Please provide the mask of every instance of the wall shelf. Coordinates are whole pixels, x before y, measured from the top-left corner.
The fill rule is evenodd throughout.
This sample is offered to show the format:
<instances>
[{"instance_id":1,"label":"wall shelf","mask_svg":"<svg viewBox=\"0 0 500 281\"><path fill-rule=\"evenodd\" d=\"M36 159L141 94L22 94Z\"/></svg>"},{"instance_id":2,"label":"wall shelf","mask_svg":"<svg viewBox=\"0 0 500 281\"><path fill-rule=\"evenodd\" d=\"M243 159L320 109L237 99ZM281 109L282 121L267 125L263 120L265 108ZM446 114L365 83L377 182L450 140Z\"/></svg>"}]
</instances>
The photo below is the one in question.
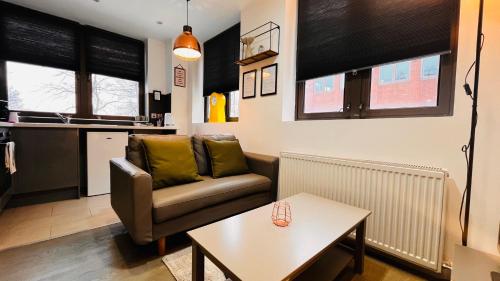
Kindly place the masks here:
<instances>
[{"instance_id":1,"label":"wall shelf","mask_svg":"<svg viewBox=\"0 0 500 281\"><path fill-rule=\"evenodd\" d=\"M240 53L239 60L234 63L243 66L247 65L269 58L279 55L279 52L280 26L270 21L240 36Z\"/></svg>"},{"instance_id":2,"label":"wall shelf","mask_svg":"<svg viewBox=\"0 0 500 281\"><path fill-rule=\"evenodd\" d=\"M277 56L279 53L272 50L267 50L267 51L260 53L244 59L242 59L236 62L236 64L238 64L242 66L248 65L271 57Z\"/></svg>"}]
</instances>

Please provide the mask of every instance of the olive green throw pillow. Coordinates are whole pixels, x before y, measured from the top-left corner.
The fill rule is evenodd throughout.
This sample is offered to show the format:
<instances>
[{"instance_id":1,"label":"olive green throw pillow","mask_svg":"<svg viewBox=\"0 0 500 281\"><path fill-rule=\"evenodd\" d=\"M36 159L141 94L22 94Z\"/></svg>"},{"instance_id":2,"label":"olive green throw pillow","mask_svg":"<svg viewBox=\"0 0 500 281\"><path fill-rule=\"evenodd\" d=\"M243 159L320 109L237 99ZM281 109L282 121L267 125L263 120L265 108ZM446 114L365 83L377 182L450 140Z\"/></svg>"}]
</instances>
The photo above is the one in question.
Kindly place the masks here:
<instances>
[{"instance_id":1,"label":"olive green throw pillow","mask_svg":"<svg viewBox=\"0 0 500 281\"><path fill-rule=\"evenodd\" d=\"M170 139L148 138L143 139L143 142L153 181L153 189L156 189L181 184L202 180L202 178L198 175L198 171L190 139L187 137L183 138Z\"/></svg>"},{"instance_id":2,"label":"olive green throw pillow","mask_svg":"<svg viewBox=\"0 0 500 281\"><path fill-rule=\"evenodd\" d=\"M218 178L226 176L237 175L246 173L249 171L245 156L244 155L238 140L220 140L222 141L208 140L208 139L204 141L210 158L211 159L212 175L214 178Z\"/></svg>"}]
</instances>

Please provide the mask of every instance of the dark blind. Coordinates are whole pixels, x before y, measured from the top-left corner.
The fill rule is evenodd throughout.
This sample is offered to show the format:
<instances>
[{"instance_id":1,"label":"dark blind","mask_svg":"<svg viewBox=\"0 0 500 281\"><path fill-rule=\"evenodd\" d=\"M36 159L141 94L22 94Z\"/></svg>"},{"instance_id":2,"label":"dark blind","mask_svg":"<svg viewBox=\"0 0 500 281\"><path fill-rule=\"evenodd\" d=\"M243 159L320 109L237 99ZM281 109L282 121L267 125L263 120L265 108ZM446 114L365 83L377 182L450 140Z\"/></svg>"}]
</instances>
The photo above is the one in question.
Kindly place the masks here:
<instances>
[{"instance_id":1,"label":"dark blind","mask_svg":"<svg viewBox=\"0 0 500 281\"><path fill-rule=\"evenodd\" d=\"M0 1L0 59L66 69L71 70L75 70L79 69L79 25L75 22L46 14L19 6Z\"/></svg>"},{"instance_id":2,"label":"dark blind","mask_svg":"<svg viewBox=\"0 0 500 281\"><path fill-rule=\"evenodd\" d=\"M345 72L350 70L366 68L376 65L433 54L445 53L451 51L451 37L453 25L458 14L458 0L303 0L299 0L298 17L297 56L297 81Z\"/></svg>"},{"instance_id":3,"label":"dark blind","mask_svg":"<svg viewBox=\"0 0 500 281\"><path fill-rule=\"evenodd\" d=\"M144 81L144 43L141 41L92 27L86 25L85 30L85 47L87 72L138 81Z\"/></svg>"},{"instance_id":4,"label":"dark blind","mask_svg":"<svg viewBox=\"0 0 500 281\"><path fill-rule=\"evenodd\" d=\"M239 23L228 29L209 40L204 43L204 75L203 90L204 96L208 96L213 92L225 93L239 89L239 66L235 63L239 57L240 25Z\"/></svg>"}]
</instances>

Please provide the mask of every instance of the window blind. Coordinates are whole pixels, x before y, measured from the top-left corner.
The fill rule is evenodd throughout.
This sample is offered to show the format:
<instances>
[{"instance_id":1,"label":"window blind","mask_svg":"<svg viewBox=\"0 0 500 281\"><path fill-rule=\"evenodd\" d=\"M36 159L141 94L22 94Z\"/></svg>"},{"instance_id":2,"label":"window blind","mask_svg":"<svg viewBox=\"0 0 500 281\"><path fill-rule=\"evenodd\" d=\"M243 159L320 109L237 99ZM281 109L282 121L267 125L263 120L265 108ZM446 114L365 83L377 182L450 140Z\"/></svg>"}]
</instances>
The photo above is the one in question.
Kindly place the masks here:
<instances>
[{"instance_id":1,"label":"window blind","mask_svg":"<svg viewBox=\"0 0 500 281\"><path fill-rule=\"evenodd\" d=\"M145 61L144 54L144 43L141 41L85 25L85 38L84 40L87 72L137 81L144 81L144 76Z\"/></svg>"},{"instance_id":2,"label":"window blind","mask_svg":"<svg viewBox=\"0 0 500 281\"><path fill-rule=\"evenodd\" d=\"M79 27L78 23L46 14L19 6L0 1L0 59L40 65L71 70L79 70Z\"/></svg>"},{"instance_id":3,"label":"window blind","mask_svg":"<svg viewBox=\"0 0 500 281\"><path fill-rule=\"evenodd\" d=\"M208 96L214 92L225 93L239 89L239 66L235 63L239 57L240 45L239 47L240 37L240 22L209 40L204 43L204 73L203 92L204 96Z\"/></svg>"},{"instance_id":4,"label":"window blind","mask_svg":"<svg viewBox=\"0 0 500 281\"><path fill-rule=\"evenodd\" d=\"M433 54L441 54L451 52L452 30L458 16L459 0L299 0L298 17L297 50L297 81L302 81L327 75L366 68L381 64Z\"/></svg>"}]
</instances>

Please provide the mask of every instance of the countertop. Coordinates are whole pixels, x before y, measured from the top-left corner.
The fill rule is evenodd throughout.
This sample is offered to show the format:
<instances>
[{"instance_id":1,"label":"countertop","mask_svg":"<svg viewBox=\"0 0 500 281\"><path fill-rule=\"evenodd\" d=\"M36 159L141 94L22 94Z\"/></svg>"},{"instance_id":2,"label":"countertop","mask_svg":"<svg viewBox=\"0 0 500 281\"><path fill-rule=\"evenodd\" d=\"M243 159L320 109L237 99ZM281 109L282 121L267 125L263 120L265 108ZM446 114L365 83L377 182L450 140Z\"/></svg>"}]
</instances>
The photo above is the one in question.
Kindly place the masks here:
<instances>
[{"instance_id":1,"label":"countertop","mask_svg":"<svg viewBox=\"0 0 500 281\"><path fill-rule=\"evenodd\" d=\"M70 124L48 123L32 123L24 122L18 123L0 122L0 127L19 128L57 128L80 129L102 129L125 130L175 130L178 128L175 126L156 127L152 126L132 126L120 125L98 124Z\"/></svg>"}]
</instances>

